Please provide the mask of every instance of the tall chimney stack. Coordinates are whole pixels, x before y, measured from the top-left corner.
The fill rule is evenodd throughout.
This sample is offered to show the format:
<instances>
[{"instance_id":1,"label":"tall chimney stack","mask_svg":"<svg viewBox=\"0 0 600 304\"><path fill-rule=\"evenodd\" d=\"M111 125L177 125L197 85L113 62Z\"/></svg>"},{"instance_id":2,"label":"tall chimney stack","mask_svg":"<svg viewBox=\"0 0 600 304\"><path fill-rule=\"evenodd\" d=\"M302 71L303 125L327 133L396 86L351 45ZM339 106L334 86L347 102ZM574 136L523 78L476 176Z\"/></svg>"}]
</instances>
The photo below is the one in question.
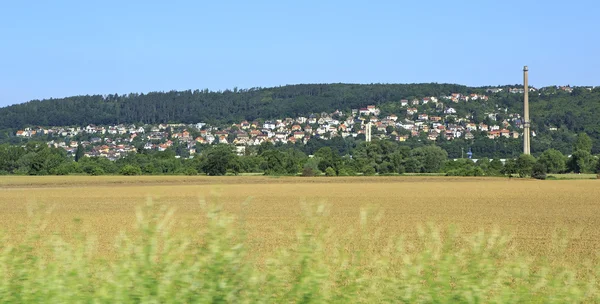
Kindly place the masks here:
<instances>
[{"instance_id":1,"label":"tall chimney stack","mask_svg":"<svg viewBox=\"0 0 600 304\"><path fill-rule=\"evenodd\" d=\"M524 141L523 154L530 154L530 133L531 135L530 128L529 108L528 91L529 93L528 84L528 67L524 66L523 70L524 74L524 120L523 124L524 128L524 133L523 137Z\"/></svg>"}]
</instances>

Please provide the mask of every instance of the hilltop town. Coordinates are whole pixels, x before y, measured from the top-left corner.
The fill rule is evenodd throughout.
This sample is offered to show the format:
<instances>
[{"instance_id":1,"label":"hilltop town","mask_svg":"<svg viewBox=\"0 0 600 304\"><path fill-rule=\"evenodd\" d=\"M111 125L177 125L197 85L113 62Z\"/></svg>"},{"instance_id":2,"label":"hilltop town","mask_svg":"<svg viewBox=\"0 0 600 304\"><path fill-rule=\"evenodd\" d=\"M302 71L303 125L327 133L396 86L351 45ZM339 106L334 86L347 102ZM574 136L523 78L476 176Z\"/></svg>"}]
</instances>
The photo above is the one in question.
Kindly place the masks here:
<instances>
[{"instance_id":1,"label":"hilltop town","mask_svg":"<svg viewBox=\"0 0 600 304\"><path fill-rule=\"evenodd\" d=\"M163 151L176 146L178 157L193 157L197 149L197 145L214 144L230 144L235 146L238 153L243 154L247 146L256 146L265 142L289 144L305 144L311 139L316 138L326 140L339 136L343 138L350 137L363 139L368 126L372 127L372 133L375 138L404 142L413 137L419 137L430 141L462 139L470 140L478 136L485 136L491 139L504 138L519 138L522 134L521 117L519 113L511 113L507 109L497 108L495 112L486 113L486 123L482 122L476 123L470 115L458 116L456 108L462 103L488 101L488 95L475 94L465 95L455 93L445 96L431 96L419 98L398 100L397 104L401 110L394 114L381 115L381 109L374 105L369 105L363 108L353 109L348 113L338 110L331 112L314 113L307 116L292 117L269 120L242 121L228 126L213 126L205 123L187 124L167 124L147 125L125 124L100 126L96 125L61 127L47 127L26 128L15 133L16 137L41 140L46 139L49 146L65 149L70 154L74 154L79 147L85 148L85 157L104 157L114 160L139 149ZM499 93L503 88L487 89L487 93ZM510 93L522 93L523 89L509 88ZM531 87L532 93L537 90Z\"/></svg>"}]
</instances>

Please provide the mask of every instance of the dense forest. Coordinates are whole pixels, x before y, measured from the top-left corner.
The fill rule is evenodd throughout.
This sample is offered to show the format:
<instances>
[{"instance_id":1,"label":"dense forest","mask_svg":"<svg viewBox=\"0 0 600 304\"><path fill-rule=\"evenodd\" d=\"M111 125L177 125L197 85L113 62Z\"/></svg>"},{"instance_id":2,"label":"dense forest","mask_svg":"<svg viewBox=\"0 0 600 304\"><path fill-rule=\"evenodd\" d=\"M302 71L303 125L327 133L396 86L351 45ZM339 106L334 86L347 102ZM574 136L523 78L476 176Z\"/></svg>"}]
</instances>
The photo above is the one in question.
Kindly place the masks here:
<instances>
[{"instance_id":1,"label":"dense forest","mask_svg":"<svg viewBox=\"0 0 600 304\"><path fill-rule=\"evenodd\" d=\"M59 126L68 125L135 123L145 123L149 124L173 122L189 123L206 122L213 124L236 122L245 119L292 117L312 113L364 107L368 104L378 105L410 97L447 95L454 92L469 93L474 90L464 86L447 84L355 85L347 84L317 84L313 85L294 85L271 88L238 89L213 92L208 90L157 92L145 94L76 96L59 99L36 100L0 109L0 128L18 128L28 125Z\"/></svg>"},{"instance_id":2,"label":"dense forest","mask_svg":"<svg viewBox=\"0 0 600 304\"><path fill-rule=\"evenodd\" d=\"M171 122L184 123L204 122L217 125L247 120L292 117L325 111L330 112L338 109L344 111L372 104L381 108L384 115L388 113L403 114L399 104L399 100L432 96L446 96L454 93L467 94L476 93L489 95L489 100L455 104L459 115L468 116L476 123L486 121L486 114L501 109L514 113L522 113L522 94L513 94L505 90L496 94L486 93L485 89L452 84L319 84L293 85L270 88L235 89L216 92L207 90L158 92L145 94L76 96L58 99L34 100L21 104L0 108L0 137L10 136L16 129L28 126L57 126L97 124L142 123L150 124ZM600 86L593 89L576 87L569 93L554 87L549 87L530 93L532 128L537 134L532 140L532 152L539 153L550 148L555 148L569 155L577 133L586 133L594 140L593 153L600 153ZM518 153L518 145L514 144L511 152ZM502 111L498 117L502 120ZM472 149L478 149L476 143Z\"/></svg>"}]
</instances>

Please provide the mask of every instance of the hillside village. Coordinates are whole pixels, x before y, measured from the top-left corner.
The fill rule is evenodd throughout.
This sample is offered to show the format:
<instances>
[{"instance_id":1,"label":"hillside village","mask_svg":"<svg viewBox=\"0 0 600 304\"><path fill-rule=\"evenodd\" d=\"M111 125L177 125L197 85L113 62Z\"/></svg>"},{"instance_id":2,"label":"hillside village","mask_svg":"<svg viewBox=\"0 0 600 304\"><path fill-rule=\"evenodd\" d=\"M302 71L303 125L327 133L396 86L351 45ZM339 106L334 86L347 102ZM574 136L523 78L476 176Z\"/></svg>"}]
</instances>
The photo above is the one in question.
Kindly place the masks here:
<instances>
[{"instance_id":1,"label":"hillside village","mask_svg":"<svg viewBox=\"0 0 600 304\"><path fill-rule=\"evenodd\" d=\"M478 136L486 136L491 139L504 138L519 138L522 132L521 117L519 113L509 113L507 109L497 109L493 112L486 113L489 124L482 122L476 123L468 114L460 118L455 107L460 103L488 101L488 96L475 94L465 95L455 93L447 96L436 97L432 96L398 101L402 113L382 115L380 109L374 105L352 110L349 114L338 110L331 113L314 113L307 116L269 120L243 121L227 126L213 126L203 123L192 124L122 125L71 127L27 128L16 132L16 137L46 139L49 146L65 149L70 154L74 154L80 145L85 149L85 157L104 157L115 160L131 152L135 152L140 148L150 150L164 151L174 146L179 146L178 156L193 157L198 144L231 144L235 146L238 153L243 154L247 146L255 146L267 142L288 144L307 143L312 137L326 140L339 136L344 137L364 138L366 128L371 125L373 137L403 142L412 137L420 137L432 141L462 139L470 140ZM524 93L520 88L509 88L510 93ZM499 93L503 88L487 89L488 93ZM501 120L496 119L501 112L505 118ZM537 90L531 87L532 93Z\"/></svg>"}]
</instances>

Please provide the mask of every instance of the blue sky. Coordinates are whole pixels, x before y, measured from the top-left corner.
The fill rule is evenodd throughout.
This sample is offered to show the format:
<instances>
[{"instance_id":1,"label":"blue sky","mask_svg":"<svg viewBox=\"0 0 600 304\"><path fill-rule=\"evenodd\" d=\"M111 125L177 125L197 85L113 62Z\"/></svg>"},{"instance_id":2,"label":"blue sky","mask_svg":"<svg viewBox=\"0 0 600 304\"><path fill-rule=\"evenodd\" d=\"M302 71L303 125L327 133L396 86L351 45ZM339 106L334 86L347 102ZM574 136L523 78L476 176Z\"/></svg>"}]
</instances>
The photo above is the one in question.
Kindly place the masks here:
<instances>
[{"instance_id":1,"label":"blue sky","mask_svg":"<svg viewBox=\"0 0 600 304\"><path fill-rule=\"evenodd\" d=\"M305 83L349 82L354 83L391 83L446 82L477 86L522 83L522 65L530 67L530 82L534 87L555 84L600 85L600 20L597 16L600 6L596 1L425 1L274 1L153 1L149 0L111 1L22 1L0 1L0 106L36 99L84 94L102 94L209 88L213 90Z\"/></svg>"}]
</instances>

